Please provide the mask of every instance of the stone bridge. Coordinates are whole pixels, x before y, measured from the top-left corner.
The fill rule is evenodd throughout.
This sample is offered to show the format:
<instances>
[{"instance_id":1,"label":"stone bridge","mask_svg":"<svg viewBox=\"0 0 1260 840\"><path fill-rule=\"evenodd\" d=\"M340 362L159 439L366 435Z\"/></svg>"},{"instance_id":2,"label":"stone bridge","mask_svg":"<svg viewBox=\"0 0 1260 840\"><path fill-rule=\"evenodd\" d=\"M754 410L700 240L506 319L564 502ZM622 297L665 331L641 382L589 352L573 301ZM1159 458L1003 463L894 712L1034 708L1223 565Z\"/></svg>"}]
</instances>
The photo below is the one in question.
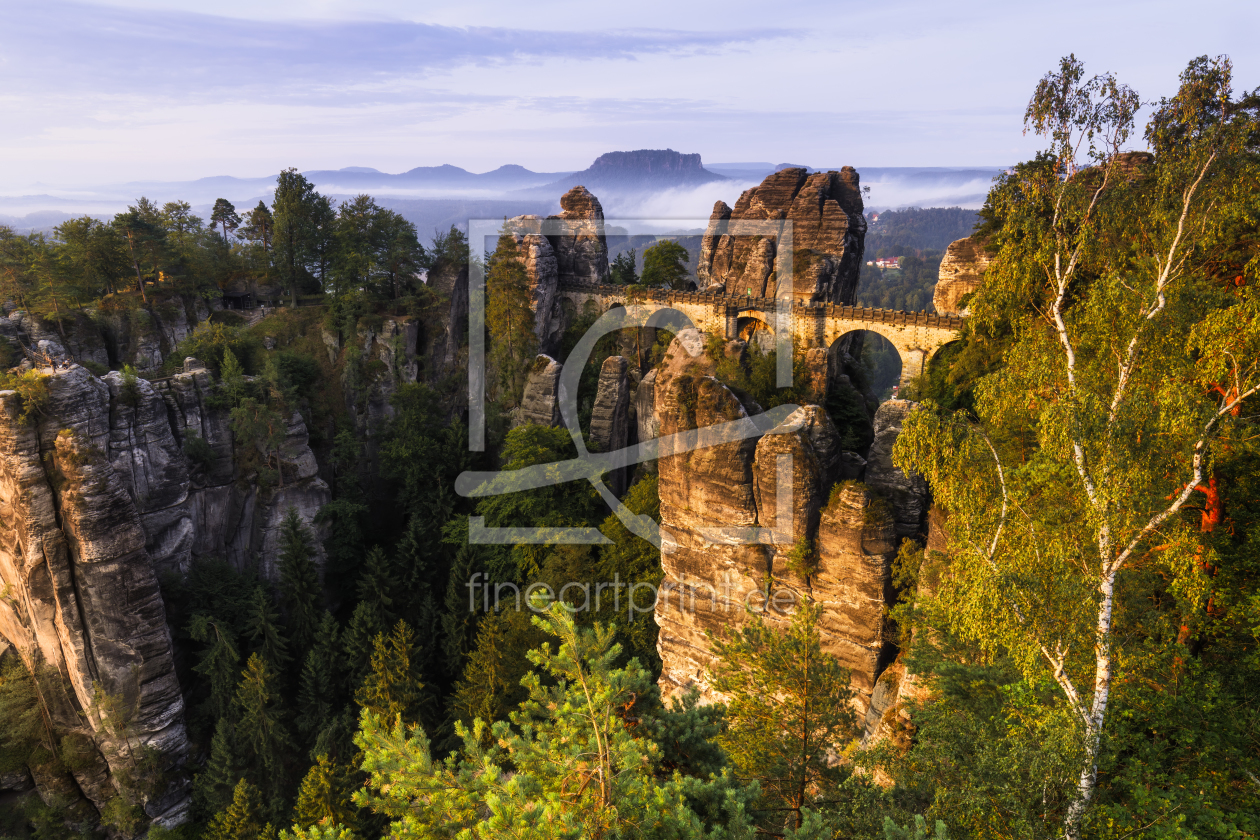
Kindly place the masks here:
<instances>
[{"instance_id":1,"label":"stone bridge","mask_svg":"<svg viewBox=\"0 0 1260 840\"><path fill-rule=\"evenodd\" d=\"M781 316L776 307L787 303L794 350L800 354L816 348L831 348L843 337L857 331L875 332L886 338L896 349L901 359L901 386L923 372L929 359L942 347L958 338L964 319L924 312L910 312L846 306L798 300L792 301L704 293L655 290L628 293L625 286L567 284L557 288L557 298L572 306L575 313L583 312L593 305L600 314L616 306L636 305L654 311L671 307L688 316L700 331L733 339L757 340L766 349L772 349L775 326Z\"/></svg>"}]
</instances>

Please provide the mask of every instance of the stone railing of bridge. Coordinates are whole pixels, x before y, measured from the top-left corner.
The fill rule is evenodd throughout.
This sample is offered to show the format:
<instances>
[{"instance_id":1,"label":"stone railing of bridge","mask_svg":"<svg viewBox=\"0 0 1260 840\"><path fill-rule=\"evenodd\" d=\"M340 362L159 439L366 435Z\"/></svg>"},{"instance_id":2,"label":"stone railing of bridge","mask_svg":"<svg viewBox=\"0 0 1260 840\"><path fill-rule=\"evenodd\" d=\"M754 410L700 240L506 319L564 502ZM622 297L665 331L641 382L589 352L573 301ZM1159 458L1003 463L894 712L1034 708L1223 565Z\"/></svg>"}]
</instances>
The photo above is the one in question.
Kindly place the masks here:
<instances>
[{"instance_id":1,"label":"stone railing of bridge","mask_svg":"<svg viewBox=\"0 0 1260 840\"><path fill-rule=\"evenodd\" d=\"M788 310L794 347L800 352L818 348L828 348L845 335L860 330L879 333L896 348L901 358L903 384L922 373L929 359L942 347L958 338L964 322L963 318L928 313L845 306L828 303L792 300ZM731 339L744 334L750 325L773 332L778 321L776 306L789 302L785 300L677 291L629 289L625 286L567 284L558 288L557 297L568 300L579 313L592 301L602 313L615 305L636 305L652 310L673 308L688 316L699 330Z\"/></svg>"}]
</instances>

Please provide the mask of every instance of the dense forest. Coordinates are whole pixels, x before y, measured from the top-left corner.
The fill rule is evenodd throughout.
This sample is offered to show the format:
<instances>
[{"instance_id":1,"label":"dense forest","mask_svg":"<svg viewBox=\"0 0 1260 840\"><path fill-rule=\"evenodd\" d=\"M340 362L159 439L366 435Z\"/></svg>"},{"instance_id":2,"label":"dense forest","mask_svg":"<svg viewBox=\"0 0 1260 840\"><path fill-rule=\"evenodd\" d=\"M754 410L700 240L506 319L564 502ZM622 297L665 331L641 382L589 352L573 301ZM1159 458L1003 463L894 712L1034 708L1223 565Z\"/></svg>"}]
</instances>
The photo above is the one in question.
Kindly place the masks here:
<instances>
[{"instance_id":1,"label":"dense forest","mask_svg":"<svg viewBox=\"0 0 1260 840\"><path fill-rule=\"evenodd\" d=\"M974 211L957 208L911 208L871 214L866 239L865 257L857 297L858 305L905 311L934 311L932 299L940 263L946 249L951 242L970 235L980 218ZM881 268L872 264L876 259L901 258L897 268Z\"/></svg>"},{"instance_id":2,"label":"dense forest","mask_svg":"<svg viewBox=\"0 0 1260 840\"><path fill-rule=\"evenodd\" d=\"M464 470L513 470L575 457L567 430L512 422L538 351L525 265L508 234L487 252L452 228L423 245L414 227L365 195L335 206L292 169L280 174L274 204L240 212L224 201L203 221L178 201L159 208L144 200L107 223L86 218L61 224L53 237L0 230L0 295L71 336L85 322L179 298L221 299L228 290L283 304L251 317L221 308L168 355L207 363L251 481L284 484L277 419L301 412L333 493L317 517L325 563L317 567L315 533L294 514L285 519L275 576L208 557L161 582L194 744L191 821L147 830L153 840L515 838L1247 838L1260 832L1260 457L1255 414L1260 378L1260 96L1233 93L1227 59L1191 61L1175 97L1158 103L1143 135L1154 155L1138 165L1120 152L1133 131L1137 96L1108 75L1088 80L1074 58L1046 77L1029 104L1028 127L1049 138L1049 150L998 179L980 216L987 245L996 255L960 340L938 355L910 394L919 402L896 444L897 465L926 477L945 525L941 543L903 542L890 582L899 661L918 687L893 716L898 726L862 744L848 672L818 646L822 609L805 602L782 632L756 618L711 641L716 657L708 678L728 703L661 702L656 625L649 604L569 610L563 600L495 610L492 595L614 580L630 585L661 582L660 549L630 532L584 480L470 500L453 491ZM346 395L383 372L327 351L387 317L429 318L446 302L427 280L467 265L485 260L490 371L487 450L470 453L457 376L424 376L395 390L389 423L369 436L348 412ZM864 305L928 309L940 248L972 231L973 213L959 210L883 213L866 253L905 256L899 278L863 275ZM139 803L159 773L140 747L128 786L94 825L33 794L0 801L0 836L10 838L133 837L146 829ZM6 655L0 658L0 777L33 762L75 764L74 747L40 713L41 675ZM714 377L765 408L808 398L774 388L772 354L732 357L713 341ZM589 527L607 538L594 545L470 544L469 514L492 527ZM663 364L673 336L609 335L581 365L584 424L603 360L619 351ZM637 276L632 258L615 263L620 282L682 282L686 260L679 246L657 251ZM659 478L645 465L633 470L621 500L632 513L660 521ZM825 406L842 432L870 436L868 406L839 396ZM29 363L2 375L38 411L40 386ZM595 317L579 312L560 342L564 358ZM816 548L801 541L798 572L807 581Z\"/></svg>"}]
</instances>

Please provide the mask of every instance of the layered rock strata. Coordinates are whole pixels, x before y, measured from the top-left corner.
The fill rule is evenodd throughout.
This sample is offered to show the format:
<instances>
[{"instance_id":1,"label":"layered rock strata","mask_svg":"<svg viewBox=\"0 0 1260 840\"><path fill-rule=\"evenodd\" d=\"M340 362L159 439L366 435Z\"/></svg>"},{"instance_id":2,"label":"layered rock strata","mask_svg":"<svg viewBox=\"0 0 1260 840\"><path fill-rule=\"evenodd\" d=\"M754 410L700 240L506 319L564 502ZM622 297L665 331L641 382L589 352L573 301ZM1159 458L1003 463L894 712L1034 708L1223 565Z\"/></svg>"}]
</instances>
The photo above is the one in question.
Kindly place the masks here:
<instances>
[{"instance_id":1,"label":"layered rock strata","mask_svg":"<svg viewBox=\"0 0 1260 840\"><path fill-rule=\"evenodd\" d=\"M794 608L806 598L825 603L822 647L853 669L858 710L864 713L880 669L887 663L890 636L882 618L894 545L891 520L874 518L866 511L874 499L866 488L842 494L828 507L826 494L845 466L838 434L827 413L817 406L802 406L769 432L754 426L751 413L713 374L713 362L702 353L703 338L692 329L678 334L653 382L655 412L661 437L676 435L677 447L662 453L659 462L664 582L657 602L658 646L663 664L660 686L670 696L696 685L706 699L716 699L709 687L710 633L721 636L747 620L747 610L759 611L770 624L786 625ZM789 555L801 539L817 542L819 562L816 572L793 567ZM739 439L720 438L716 425L747 422Z\"/></svg>"},{"instance_id":2,"label":"layered rock strata","mask_svg":"<svg viewBox=\"0 0 1260 840\"><path fill-rule=\"evenodd\" d=\"M744 191L733 208L720 201L716 203L702 241L697 273L698 287L706 291L753 297L785 297L850 305L854 302L864 248L866 226L858 174L851 166L838 171L810 173L804 168L786 168L767 177L760 186ZM741 221L770 222L771 232L742 232L736 223ZM783 233L786 221L791 221L791 284L786 283L788 254Z\"/></svg>"},{"instance_id":3,"label":"layered rock strata","mask_svg":"<svg viewBox=\"0 0 1260 840\"><path fill-rule=\"evenodd\" d=\"M874 440L869 451L865 474L865 482L890 503L893 513L895 532L898 538L913 538L922 540L925 531L928 502L928 487L925 479L919 474L908 475L893 464L892 451L905 419L917 404L906 400L889 400L880 405L874 419Z\"/></svg>"},{"instance_id":4,"label":"layered rock strata","mask_svg":"<svg viewBox=\"0 0 1260 840\"><path fill-rule=\"evenodd\" d=\"M630 425L630 381L628 375L629 363L623 356L610 356L603 363L598 381L596 397L593 405L590 423L590 441L600 452L613 452L624 448L629 441ZM626 469L618 469L610 477L610 489L619 496L625 489Z\"/></svg>"},{"instance_id":5,"label":"layered rock strata","mask_svg":"<svg viewBox=\"0 0 1260 840\"><path fill-rule=\"evenodd\" d=\"M30 424L22 419L21 397L13 391L0 392L0 582L9 596L0 601L0 635L36 673L48 673L50 708L59 728L70 735L79 753L72 780L47 767L29 768L41 794L84 797L98 811L119 792L119 774L130 771L130 750L115 744L101 718L97 687L134 709L131 738L158 750L172 775L172 786L145 803L146 814L165 825L183 820L188 808L186 777L179 772L188 752L181 696L174 669L170 636L157 581L159 571L186 572L195 556L213 554L275 580L280 526L290 506L308 523L331 496L320 479L301 416L294 413L280 449L281 485L266 488L238 473L227 412L210 406L210 374L192 359L188 371L153 383L112 372L103 379L68 361L44 370L49 396ZM315 529L316 563L322 563L321 533ZM205 446L189 446L198 437Z\"/></svg>"},{"instance_id":6,"label":"layered rock strata","mask_svg":"<svg viewBox=\"0 0 1260 840\"><path fill-rule=\"evenodd\" d=\"M939 315L968 315L967 309L962 303L962 298L979 288L992 259L971 236L955 241L949 245L939 267L938 281L933 293L933 306Z\"/></svg>"},{"instance_id":7,"label":"layered rock strata","mask_svg":"<svg viewBox=\"0 0 1260 840\"><path fill-rule=\"evenodd\" d=\"M525 386L520 407L517 412L514 425L535 424L547 426L560 426L562 422L558 401L560 376L562 369L561 364L549 356L540 353L532 364Z\"/></svg>"}]
</instances>

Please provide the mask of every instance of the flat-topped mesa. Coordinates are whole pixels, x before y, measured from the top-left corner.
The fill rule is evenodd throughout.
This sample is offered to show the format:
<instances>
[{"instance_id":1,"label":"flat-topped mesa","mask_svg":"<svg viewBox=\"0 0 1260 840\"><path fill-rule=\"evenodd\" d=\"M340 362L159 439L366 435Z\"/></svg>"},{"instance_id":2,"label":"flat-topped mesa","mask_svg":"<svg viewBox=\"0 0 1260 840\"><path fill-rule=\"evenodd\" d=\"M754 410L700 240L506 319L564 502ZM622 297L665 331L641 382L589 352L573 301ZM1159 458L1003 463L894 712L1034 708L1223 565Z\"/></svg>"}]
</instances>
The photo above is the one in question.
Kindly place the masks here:
<instances>
[{"instance_id":1,"label":"flat-topped mesa","mask_svg":"<svg viewBox=\"0 0 1260 840\"><path fill-rule=\"evenodd\" d=\"M866 228L858 173L850 166L838 171L809 173L805 168L788 168L768 176L760 186L745 191L732 209L720 200L715 206L702 243L697 275L700 290L741 296L776 297L852 305L855 299L863 253ZM739 221L777 222L772 233L740 235ZM784 282L787 275L786 220L791 222L791 285Z\"/></svg>"},{"instance_id":2,"label":"flat-topped mesa","mask_svg":"<svg viewBox=\"0 0 1260 840\"><path fill-rule=\"evenodd\" d=\"M985 252L983 247L970 236L955 241L949 245L941 261L937 283L934 290L933 305L939 315L965 316L969 313L961 301L965 296L977 290L982 283L984 274L992 261L992 257Z\"/></svg>"}]
</instances>

